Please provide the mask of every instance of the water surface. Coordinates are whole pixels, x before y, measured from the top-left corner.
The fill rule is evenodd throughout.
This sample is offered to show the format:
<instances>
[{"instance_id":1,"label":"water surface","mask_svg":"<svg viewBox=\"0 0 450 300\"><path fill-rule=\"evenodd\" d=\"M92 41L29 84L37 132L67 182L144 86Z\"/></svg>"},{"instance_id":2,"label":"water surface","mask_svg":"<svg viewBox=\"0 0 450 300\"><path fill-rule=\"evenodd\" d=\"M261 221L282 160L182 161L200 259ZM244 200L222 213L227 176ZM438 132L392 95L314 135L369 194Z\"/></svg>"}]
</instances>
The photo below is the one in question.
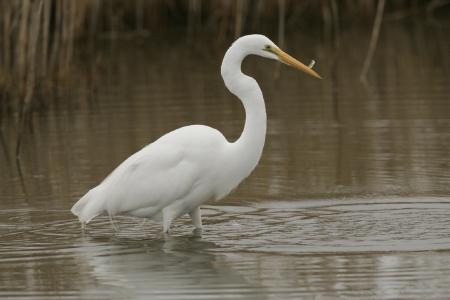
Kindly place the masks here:
<instances>
[{"instance_id":1,"label":"water surface","mask_svg":"<svg viewBox=\"0 0 450 300\"><path fill-rule=\"evenodd\" d=\"M367 84L361 84L358 79L368 40L359 32L342 32L338 48L311 36L293 36L286 39L288 52L305 60L315 58L324 81L314 80L265 60L250 57L243 67L259 81L266 99L269 120L266 146L259 166L238 190L220 203L211 203L203 207L205 230L201 236L193 232L188 217L177 220L171 237L163 235L159 224L127 217L119 217L120 232L113 231L106 217L98 217L82 235L78 222L69 212L71 205L90 188L99 182L121 161L161 135L178 127L191 124L205 124L220 129L230 141L236 139L242 130L244 115L241 105L224 88L218 72L224 50L193 45L176 38L157 43L143 40L136 42L118 40L98 47L96 57L82 57L74 67L70 93L53 105L51 110L33 115L33 131L26 134L20 161L13 160L16 125L9 121L0 135L0 297L44 299L121 299L133 297L147 299L443 299L449 294L450 267L450 126L449 43L441 38L442 31L425 26L412 34L410 28L398 25L383 34Z\"/></svg>"}]
</instances>

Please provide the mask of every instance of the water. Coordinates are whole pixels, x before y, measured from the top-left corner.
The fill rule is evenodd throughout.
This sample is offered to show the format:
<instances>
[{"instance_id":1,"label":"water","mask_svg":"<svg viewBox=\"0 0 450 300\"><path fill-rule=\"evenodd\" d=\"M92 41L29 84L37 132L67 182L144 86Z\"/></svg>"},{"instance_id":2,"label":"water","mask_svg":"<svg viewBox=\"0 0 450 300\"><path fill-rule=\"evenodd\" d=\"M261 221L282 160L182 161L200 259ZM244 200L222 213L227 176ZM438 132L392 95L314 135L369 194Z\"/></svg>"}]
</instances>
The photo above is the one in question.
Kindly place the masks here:
<instances>
[{"instance_id":1,"label":"water","mask_svg":"<svg viewBox=\"0 0 450 300\"><path fill-rule=\"evenodd\" d=\"M259 81L266 99L269 119L267 142L260 165L237 191L220 203L211 203L203 207L205 230L201 236L193 232L188 218L176 220L171 237L162 235L160 224L119 216L120 231L115 233L104 216L97 218L83 235L69 208L81 195L104 178L118 163L157 137L180 126L197 123L217 127L231 140L238 138L243 126L243 108L224 88L218 72L224 47L203 47L207 42L188 44L174 36L165 42L120 41L98 47L96 57L81 58L74 68L69 94L61 96L50 111L33 115L33 132L26 134L20 161L12 159L16 125L8 122L0 136L0 297L24 299L142 299L443 299L449 294L450 262L450 117L448 44L441 29L424 26L413 29L396 25L382 35L367 85L359 84L358 77L367 45L367 37L356 31L343 32L337 49L326 43L321 44L314 35L287 37L287 51L305 60L316 58L318 71L327 79L317 81L268 61L252 58L245 62L244 69Z\"/></svg>"}]
</instances>

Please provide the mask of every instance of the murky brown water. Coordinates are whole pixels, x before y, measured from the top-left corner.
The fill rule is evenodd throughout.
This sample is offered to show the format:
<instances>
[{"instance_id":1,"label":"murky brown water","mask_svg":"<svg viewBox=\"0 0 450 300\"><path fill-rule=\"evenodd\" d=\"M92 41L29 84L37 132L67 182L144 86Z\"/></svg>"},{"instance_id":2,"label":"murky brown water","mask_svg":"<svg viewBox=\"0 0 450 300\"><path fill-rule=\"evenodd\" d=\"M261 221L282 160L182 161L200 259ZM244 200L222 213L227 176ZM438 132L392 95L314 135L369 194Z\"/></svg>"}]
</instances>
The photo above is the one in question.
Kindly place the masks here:
<instances>
[{"instance_id":1,"label":"murky brown water","mask_svg":"<svg viewBox=\"0 0 450 300\"><path fill-rule=\"evenodd\" d=\"M84 236L69 209L80 196L103 178L121 161L161 134L187 124L200 123L219 128L230 140L238 137L243 125L243 108L224 88L218 72L224 49L212 50L173 40L155 43L120 41L99 51L97 59L81 60L74 70L75 87L69 96L70 108L56 104L54 110L33 116L33 133L26 136L20 163L12 159L15 126L11 123L5 127L0 138L0 298L61 299L278 299L444 299L450 294L450 76L448 56L450 45L441 29L426 27L392 26L380 42L368 85L359 84L358 77L368 40L358 32L342 32L339 51L313 37L289 37L288 51L304 59L317 58L319 72L327 79L317 82L284 67L278 80L273 75L277 67L271 62L250 57L244 68L260 81L267 102L269 121L267 144L259 167L235 193L217 205L204 206L205 230L201 237L194 235L188 218L177 221L170 237L162 236L160 225L126 217L120 217L120 233L114 233L105 217L95 220Z\"/></svg>"}]
</instances>

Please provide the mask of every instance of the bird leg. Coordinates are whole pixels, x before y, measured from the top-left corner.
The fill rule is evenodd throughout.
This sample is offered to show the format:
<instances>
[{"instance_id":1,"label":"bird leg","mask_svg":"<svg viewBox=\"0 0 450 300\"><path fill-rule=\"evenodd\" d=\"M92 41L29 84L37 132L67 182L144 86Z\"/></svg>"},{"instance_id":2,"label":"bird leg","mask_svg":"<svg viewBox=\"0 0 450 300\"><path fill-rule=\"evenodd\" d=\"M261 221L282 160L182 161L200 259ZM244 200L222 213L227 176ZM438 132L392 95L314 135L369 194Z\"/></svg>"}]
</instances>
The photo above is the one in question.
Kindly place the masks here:
<instances>
[{"instance_id":1,"label":"bird leg","mask_svg":"<svg viewBox=\"0 0 450 300\"><path fill-rule=\"evenodd\" d=\"M171 223L172 222L174 218L172 213L169 210L165 209L164 209L162 214L163 220L163 231L165 234L169 234L170 233L170 229Z\"/></svg>"},{"instance_id":2,"label":"bird leg","mask_svg":"<svg viewBox=\"0 0 450 300\"><path fill-rule=\"evenodd\" d=\"M189 214L191 218L192 222L196 229L202 229L202 222L200 206L197 207L189 213Z\"/></svg>"},{"instance_id":3,"label":"bird leg","mask_svg":"<svg viewBox=\"0 0 450 300\"><path fill-rule=\"evenodd\" d=\"M113 228L115 232L118 232L120 228L119 227L114 221L112 217L112 215L108 214L110 223Z\"/></svg>"},{"instance_id":4,"label":"bird leg","mask_svg":"<svg viewBox=\"0 0 450 300\"><path fill-rule=\"evenodd\" d=\"M84 222L80 221L81 229L81 234L85 234L86 232L86 222Z\"/></svg>"},{"instance_id":5,"label":"bird leg","mask_svg":"<svg viewBox=\"0 0 450 300\"><path fill-rule=\"evenodd\" d=\"M164 220L163 223L163 232L166 234L170 234L170 230L171 220Z\"/></svg>"}]
</instances>

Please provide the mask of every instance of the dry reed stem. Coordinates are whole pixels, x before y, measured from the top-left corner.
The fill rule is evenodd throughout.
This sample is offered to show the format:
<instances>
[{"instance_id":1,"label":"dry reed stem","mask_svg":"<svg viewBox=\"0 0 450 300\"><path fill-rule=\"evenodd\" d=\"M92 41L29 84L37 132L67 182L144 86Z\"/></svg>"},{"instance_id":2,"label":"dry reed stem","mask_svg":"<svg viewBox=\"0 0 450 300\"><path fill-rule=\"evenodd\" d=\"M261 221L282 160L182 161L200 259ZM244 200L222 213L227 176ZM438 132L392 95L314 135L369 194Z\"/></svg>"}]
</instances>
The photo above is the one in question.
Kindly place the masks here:
<instances>
[{"instance_id":1,"label":"dry reed stem","mask_svg":"<svg viewBox=\"0 0 450 300\"><path fill-rule=\"evenodd\" d=\"M244 0L236 0L236 5L235 22L235 26L234 37L237 38L241 35L242 29L243 16L243 12Z\"/></svg>"},{"instance_id":2,"label":"dry reed stem","mask_svg":"<svg viewBox=\"0 0 450 300\"><path fill-rule=\"evenodd\" d=\"M27 40L29 41L28 45L26 62L25 77L24 95L19 124L18 136L16 146L16 157L19 157L21 143L26 122L30 119L28 118L31 108L32 101L35 89L35 85L36 73L35 69L36 65L36 56L39 38L43 0L35 1L32 5L27 7L31 9L31 16L27 16L29 24L24 25L29 28Z\"/></svg>"},{"instance_id":3,"label":"dry reed stem","mask_svg":"<svg viewBox=\"0 0 450 300\"><path fill-rule=\"evenodd\" d=\"M278 43L279 47L283 49L285 45L285 25L286 5L286 1L284 0L278 0ZM275 66L274 73L274 77L277 81L279 79L281 72L280 70L281 64L276 64Z\"/></svg>"},{"instance_id":4,"label":"dry reed stem","mask_svg":"<svg viewBox=\"0 0 450 300\"><path fill-rule=\"evenodd\" d=\"M385 0L379 0L377 6L377 10L374 23L370 41L369 47L363 66L360 76L360 81L367 82L367 74L370 68L371 64L377 45L379 35L383 17L384 14Z\"/></svg>"}]
</instances>

